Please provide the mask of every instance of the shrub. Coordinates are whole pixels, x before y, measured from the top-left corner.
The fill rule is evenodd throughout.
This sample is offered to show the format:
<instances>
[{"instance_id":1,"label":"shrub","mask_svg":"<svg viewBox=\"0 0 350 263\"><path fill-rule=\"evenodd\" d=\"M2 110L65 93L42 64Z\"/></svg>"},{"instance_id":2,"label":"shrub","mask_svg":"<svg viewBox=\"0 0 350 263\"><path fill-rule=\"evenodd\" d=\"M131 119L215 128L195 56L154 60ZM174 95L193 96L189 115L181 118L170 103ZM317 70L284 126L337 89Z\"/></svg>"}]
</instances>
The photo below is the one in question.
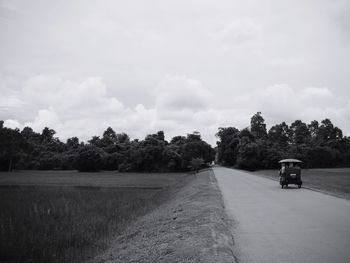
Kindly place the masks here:
<instances>
[{"instance_id":1,"label":"shrub","mask_svg":"<svg viewBox=\"0 0 350 263\"><path fill-rule=\"evenodd\" d=\"M204 161L203 158L192 158L190 165L193 170L197 172L198 172L200 168L204 165Z\"/></svg>"}]
</instances>

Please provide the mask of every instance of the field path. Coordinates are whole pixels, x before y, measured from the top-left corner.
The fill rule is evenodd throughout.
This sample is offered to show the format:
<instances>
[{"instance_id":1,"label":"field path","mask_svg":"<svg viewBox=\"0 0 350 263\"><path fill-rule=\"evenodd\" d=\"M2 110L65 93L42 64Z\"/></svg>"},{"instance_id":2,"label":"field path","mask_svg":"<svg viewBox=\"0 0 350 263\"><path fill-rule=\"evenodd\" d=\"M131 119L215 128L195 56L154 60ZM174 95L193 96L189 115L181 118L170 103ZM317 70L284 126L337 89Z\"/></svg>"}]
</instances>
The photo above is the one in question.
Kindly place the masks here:
<instances>
[{"instance_id":1,"label":"field path","mask_svg":"<svg viewBox=\"0 0 350 263\"><path fill-rule=\"evenodd\" d=\"M232 229L234 237L238 260L243 263L266 262L272 263L277 262L301 262L306 263L311 262L315 263L330 262L338 263L342 262L346 263L350 262L350 201L306 189L291 188L287 189L281 189L277 182L240 171L221 167L213 167L214 172L223 195L224 203L228 214L235 222Z\"/></svg>"}]
</instances>

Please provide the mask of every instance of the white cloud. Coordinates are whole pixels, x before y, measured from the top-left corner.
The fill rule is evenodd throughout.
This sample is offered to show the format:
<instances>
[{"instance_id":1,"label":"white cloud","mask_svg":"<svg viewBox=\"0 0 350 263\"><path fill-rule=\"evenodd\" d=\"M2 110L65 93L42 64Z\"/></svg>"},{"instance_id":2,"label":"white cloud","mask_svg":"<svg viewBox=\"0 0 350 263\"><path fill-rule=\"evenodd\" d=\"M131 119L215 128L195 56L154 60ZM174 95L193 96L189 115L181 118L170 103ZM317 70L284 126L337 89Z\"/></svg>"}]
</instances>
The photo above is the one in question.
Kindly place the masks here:
<instances>
[{"instance_id":1,"label":"white cloud","mask_svg":"<svg viewBox=\"0 0 350 263\"><path fill-rule=\"evenodd\" d=\"M305 58L297 57L277 57L275 58L271 58L269 62L270 65L275 66L296 67L297 66L305 65L307 64L307 60Z\"/></svg>"},{"instance_id":2,"label":"white cloud","mask_svg":"<svg viewBox=\"0 0 350 263\"><path fill-rule=\"evenodd\" d=\"M110 126L118 132L126 132L134 138L142 138L147 134L161 130L165 131L168 139L176 135L182 135L198 130L202 132L205 139L213 143L218 121L218 112L209 108L210 102L210 93L199 81L183 76L166 75L154 89L152 93L154 98L154 107L147 108L143 105L139 104L133 108L126 107L117 98L108 96L107 88L100 78L89 78L81 82L74 82L55 76L39 75L24 82L22 91L18 95L17 99L23 101L31 110L32 117L22 122L14 119L6 120L5 124L9 127L19 127L30 126L39 133L46 126L55 130L62 140L72 136L77 136L84 140L88 139L93 135L101 135L103 130Z\"/></svg>"},{"instance_id":3,"label":"white cloud","mask_svg":"<svg viewBox=\"0 0 350 263\"><path fill-rule=\"evenodd\" d=\"M234 46L244 44L253 40L257 38L261 31L261 25L256 22L255 20L250 17L241 17L243 18L238 18L218 27L215 31L210 34L210 36L221 41L226 44Z\"/></svg>"},{"instance_id":4,"label":"white cloud","mask_svg":"<svg viewBox=\"0 0 350 263\"><path fill-rule=\"evenodd\" d=\"M177 76L167 75L159 84L155 90L156 100L156 107L160 109L169 110L200 110L204 109L208 107L210 94L203 86L199 81L182 76Z\"/></svg>"},{"instance_id":5,"label":"white cloud","mask_svg":"<svg viewBox=\"0 0 350 263\"><path fill-rule=\"evenodd\" d=\"M100 135L109 125L118 132L126 132L134 138L142 138L147 134L163 129L168 139L176 135L183 135L197 130L201 132L204 139L215 145L215 137L218 127L233 126L241 129L249 125L251 116L258 111L262 111L268 125L272 125L283 121L291 122L299 118L307 122L314 119L321 120L328 117L337 125L344 130L344 134L349 134L350 128L349 116L350 100L333 94L327 87L308 87L299 91L287 84L272 85L253 92L247 95L239 93L232 101L232 107L219 109L212 106L212 102L216 99L200 81L183 76L166 75L153 90L154 107L149 107L139 104L133 108L127 107L116 98L108 95L108 89L101 78L89 78L80 82L69 81L57 76L39 75L24 82L23 88L14 99L23 102L31 111L31 117L22 121L15 119L6 119L5 126L13 128L28 126L39 132L46 126L56 130L58 136L63 140L72 136L77 136L84 140L90 139L92 135ZM16 104L12 104L7 106L14 109L18 108ZM4 109L3 105L0 109Z\"/></svg>"},{"instance_id":6,"label":"white cloud","mask_svg":"<svg viewBox=\"0 0 350 263\"><path fill-rule=\"evenodd\" d=\"M323 97L328 99L332 99L333 97L333 95L330 90L326 87L319 88L315 87L308 87L302 91L302 96L307 97L305 98L314 97Z\"/></svg>"},{"instance_id":7,"label":"white cloud","mask_svg":"<svg viewBox=\"0 0 350 263\"><path fill-rule=\"evenodd\" d=\"M14 129L17 128L22 129L23 127L23 125L16 120L10 119L8 119L4 121L4 126L10 128Z\"/></svg>"},{"instance_id":8,"label":"white cloud","mask_svg":"<svg viewBox=\"0 0 350 263\"><path fill-rule=\"evenodd\" d=\"M250 114L258 111L262 112L268 124L271 125L285 121L289 123L297 119L300 119L306 122L310 122L312 120L316 120L320 121L326 118L329 118L344 131L345 134L350 134L350 121L345 119L348 114L345 113L350 104L350 99L346 97L337 96L330 91L327 87L307 87L301 90L294 88L287 84L277 84L253 92L248 95L242 96L237 98L234 103L240 111L250 109ZM250 116L245 117L250 118Z\"/></svg>"}]
</instances>

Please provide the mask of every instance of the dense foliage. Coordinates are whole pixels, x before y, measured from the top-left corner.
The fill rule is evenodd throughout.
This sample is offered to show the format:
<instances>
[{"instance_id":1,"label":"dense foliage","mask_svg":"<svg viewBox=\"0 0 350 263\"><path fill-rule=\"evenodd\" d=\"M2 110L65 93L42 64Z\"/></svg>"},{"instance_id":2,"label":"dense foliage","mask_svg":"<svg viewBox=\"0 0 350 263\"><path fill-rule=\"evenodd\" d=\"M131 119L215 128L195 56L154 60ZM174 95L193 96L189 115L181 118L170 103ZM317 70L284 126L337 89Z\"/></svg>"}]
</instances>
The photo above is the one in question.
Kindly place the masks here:
<instances>
[{"instance_id":1,"label":"dense foliage","mask_svg":"<svg viewBox=\"0 0 350 263\"><path fill-rule=\"evenodd\" d=\"M219 163L229 166L234 166L249 170L269 168L276 168L278 164L278 160L286 158L294 158L301 159L304 163L305 167L350 167L350 138L343 136L341 129L335 127L329 119L322 120L321 123L315 120L307 124L298 119L288 126L285 122L274 125L267 131L264 119L259 111L251 119L251 123L250 128L239 130L233 127L220 128L216 136L218 137L217 148L218 154L217 158Z\"/></svg>"},{"instance_id":2,"label":"dense foliage","mask_svg":"<svg viewBox=\"0 0 350 263\"><path fill-rule=\"evenodd\" d=\"M176 136L169 142L165 140L164 132L160 131L155 134L147 135L144 140L131 140L127 134L123 133L117 133L110 127L105 130L102 136L94 136L86 143L82 142L76 137L69 138L65 143L60 141L55 135L55 131L46 127L41 133L36 133L29 127L25 127L23 130L6 128L1 120L0 125L0 170L5 171L15 169L39 169L43 170L54 169L76 169L83 171L115 170L124 171L154 172L167 171L183 171L195 169L191 163L193 159L199 158L203 159L204 163L209 163L213 161L215 156L215 151L209 144L202 140L200 134L195 132L186 136Z\"/></svg>"}]
</instances>

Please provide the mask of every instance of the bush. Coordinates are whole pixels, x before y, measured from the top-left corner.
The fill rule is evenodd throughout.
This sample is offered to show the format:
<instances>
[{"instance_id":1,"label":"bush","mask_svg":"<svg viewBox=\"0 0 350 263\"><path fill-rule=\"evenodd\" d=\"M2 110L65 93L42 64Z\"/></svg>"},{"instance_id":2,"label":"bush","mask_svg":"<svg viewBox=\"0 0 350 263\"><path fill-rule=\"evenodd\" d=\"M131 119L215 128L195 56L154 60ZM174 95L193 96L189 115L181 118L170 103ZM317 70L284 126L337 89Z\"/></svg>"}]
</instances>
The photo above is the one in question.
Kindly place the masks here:
<instances>
[{"instance_id":1,"label":"bush","mask_svg":"<svg viewBox=\"0 0 350 263\"><path fill-rule=\"evenodd\" d=\"M197 172L198 172L200 168L204 165L204 161L203 158L192 158L190 166L191 166L192 170L196 171Z\"/></svg>"},{"instance_id":2,"label":"bush","mask_svg":"<svg viewBox=\"0 0 350 263\"><path fill-rule=\"evenodd\" d=\"M78 154L77 160L76 167L80 172L95 172L100 170L103 166L102 155L102 151L98 148L94 146L86 146L82 148L81 148Z\"/></svg>"}]
</instances>

